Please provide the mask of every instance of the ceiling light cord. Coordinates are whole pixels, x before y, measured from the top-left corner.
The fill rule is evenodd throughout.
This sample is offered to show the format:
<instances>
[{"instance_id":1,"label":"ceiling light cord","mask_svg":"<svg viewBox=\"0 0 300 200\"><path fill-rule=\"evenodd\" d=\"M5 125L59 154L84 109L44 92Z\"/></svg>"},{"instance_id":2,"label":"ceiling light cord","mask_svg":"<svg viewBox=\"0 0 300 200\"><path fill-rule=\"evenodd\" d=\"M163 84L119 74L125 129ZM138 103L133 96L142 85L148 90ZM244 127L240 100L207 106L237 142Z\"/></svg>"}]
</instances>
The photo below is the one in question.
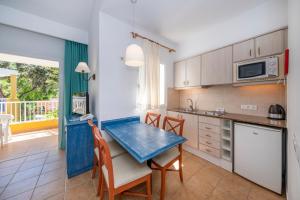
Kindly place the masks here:
<instances>
[{"instance_id":1,"label":"ceiling light cord","mask_svg":"<svg viewBox=\"0 0 300 200\"><path fill-rule=\"evenodd\" d=\"M135 31L135 6L137 2L137 0L130 0L133 6L131 7L133 8L132 11L133 15L132 13L133 18L132 21L132 28L134 33Z\"/></svg>"}]
</instances>

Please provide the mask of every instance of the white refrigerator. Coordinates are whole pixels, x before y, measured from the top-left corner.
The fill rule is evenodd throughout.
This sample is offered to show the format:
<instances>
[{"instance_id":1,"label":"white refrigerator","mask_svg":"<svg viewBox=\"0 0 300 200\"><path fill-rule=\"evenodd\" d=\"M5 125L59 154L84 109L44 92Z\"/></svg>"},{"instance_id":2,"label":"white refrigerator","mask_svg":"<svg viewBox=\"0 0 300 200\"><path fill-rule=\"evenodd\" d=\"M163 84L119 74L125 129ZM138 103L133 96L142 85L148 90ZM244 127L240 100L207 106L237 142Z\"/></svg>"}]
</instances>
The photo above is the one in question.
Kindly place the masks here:
<instances>
[{"instance_id":1,"label":"white refrigerator","mask_svg":"<svg viewBox=\"0 0 300 200\"><path fill-rule=\"evenodd\" d=\"M235 123L234 128L234 172L258 184L275 192L280 194L282 193L283 161L282 157L283 151L282 134L282 130L276 129L260 126L239 123Z\"/></svg>"}]
</instances>

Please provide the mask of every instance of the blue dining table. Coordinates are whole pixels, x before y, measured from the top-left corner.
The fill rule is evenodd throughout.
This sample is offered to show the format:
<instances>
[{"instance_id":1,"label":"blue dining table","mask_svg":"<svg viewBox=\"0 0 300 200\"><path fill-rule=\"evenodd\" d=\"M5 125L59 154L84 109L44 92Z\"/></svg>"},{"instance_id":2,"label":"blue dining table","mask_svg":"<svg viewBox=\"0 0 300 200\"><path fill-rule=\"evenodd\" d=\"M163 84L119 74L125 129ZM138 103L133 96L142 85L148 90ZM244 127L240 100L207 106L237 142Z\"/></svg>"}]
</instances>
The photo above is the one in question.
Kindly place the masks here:
<instances>
[{"instance_id":1,"label":"blue dining table","mask_svg":"<svg viewBox=\"0 0 300 200\"><path fill-rule=\"evenodd\" d=\"M172 132L169 132L159 128L154 127L144 123L140 123L140 117L134 116L135 117L130 117L118 119L103 121L101 123L101 129L103 130L115 140L133 157L140 163L150 160L156 156L168 150L169 149L185 142L187 139Z\"/></svg>"}]
</instances>

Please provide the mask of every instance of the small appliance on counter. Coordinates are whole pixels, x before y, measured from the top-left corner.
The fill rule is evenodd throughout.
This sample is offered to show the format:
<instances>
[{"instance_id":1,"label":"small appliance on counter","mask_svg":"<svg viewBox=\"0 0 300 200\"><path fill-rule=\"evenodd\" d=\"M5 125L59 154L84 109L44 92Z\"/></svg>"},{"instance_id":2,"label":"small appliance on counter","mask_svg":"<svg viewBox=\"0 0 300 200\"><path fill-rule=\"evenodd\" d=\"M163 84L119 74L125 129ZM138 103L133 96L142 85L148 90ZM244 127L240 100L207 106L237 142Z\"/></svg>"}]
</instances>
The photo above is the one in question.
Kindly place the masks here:
<instances>
[{"instance_id":1,"label":"small appliance on counter","mask_svg":"<svg viewBox=\"0 0 300 200\"><path fill-rule=\"evenodd\" d=\"M272 105L269 107L268 118L272 119L281 120L285 120L286 114L284 109L281 105L277 104L273 105Z\"/></svg>"}]
</instances>

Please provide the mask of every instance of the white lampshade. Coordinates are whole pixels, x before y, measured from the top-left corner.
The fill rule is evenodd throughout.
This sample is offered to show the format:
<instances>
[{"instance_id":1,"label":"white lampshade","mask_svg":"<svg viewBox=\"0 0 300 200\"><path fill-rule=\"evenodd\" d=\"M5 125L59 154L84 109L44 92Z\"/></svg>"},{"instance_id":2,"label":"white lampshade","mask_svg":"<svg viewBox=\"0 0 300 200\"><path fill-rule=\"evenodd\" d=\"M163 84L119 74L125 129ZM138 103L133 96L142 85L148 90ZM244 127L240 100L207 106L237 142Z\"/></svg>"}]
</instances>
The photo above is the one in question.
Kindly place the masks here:
<instances>
[{"instance_id":1,"label":"white lampshade","mask_svg":"<svg viewBox=\"0 0 300 200\"><path fill-rule=\"evenodd\" d=\"M90 70L87 64L88 63L83 62L79 62L75 70L75 72L84 73L90 73Z\"/></svg>"},{"instance_id":2,"label":"white lampshade","mask_svg":"<svg viewBox=\"0 0 300 200\"><path fill-rule=\"evenodd\" d=\"M125 57L125 63L127 66L138 67L142 66L144 63L144 56L143 51L141 47L135 44L132 44L127 47Z\"/></svg>"}]
</instances>

